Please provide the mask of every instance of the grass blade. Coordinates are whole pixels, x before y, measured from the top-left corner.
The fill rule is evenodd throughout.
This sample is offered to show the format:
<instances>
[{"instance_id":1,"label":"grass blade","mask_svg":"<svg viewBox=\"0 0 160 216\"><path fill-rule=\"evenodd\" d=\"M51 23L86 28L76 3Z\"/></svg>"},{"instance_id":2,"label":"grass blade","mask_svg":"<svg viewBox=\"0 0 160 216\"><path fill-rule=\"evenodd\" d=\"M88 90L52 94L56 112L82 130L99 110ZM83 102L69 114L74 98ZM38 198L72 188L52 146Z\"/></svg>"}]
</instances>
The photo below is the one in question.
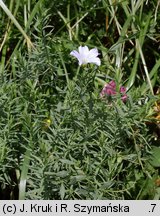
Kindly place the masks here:
<instances>
[{"instance_id":1,"label":"grass blade","mask_svg":"<svg viewBox=\"0 0 160 216\"><path fill-rule=\"evenodd\" d=\"M11 12L7 7L2 0L0 0L0 5L4 11L12 21L18 29L22 34L26 40L27 42L30 46L30 47L34 48L34 46L30 40L30 39L20 25Z\"/></svg>"}]
</instances>

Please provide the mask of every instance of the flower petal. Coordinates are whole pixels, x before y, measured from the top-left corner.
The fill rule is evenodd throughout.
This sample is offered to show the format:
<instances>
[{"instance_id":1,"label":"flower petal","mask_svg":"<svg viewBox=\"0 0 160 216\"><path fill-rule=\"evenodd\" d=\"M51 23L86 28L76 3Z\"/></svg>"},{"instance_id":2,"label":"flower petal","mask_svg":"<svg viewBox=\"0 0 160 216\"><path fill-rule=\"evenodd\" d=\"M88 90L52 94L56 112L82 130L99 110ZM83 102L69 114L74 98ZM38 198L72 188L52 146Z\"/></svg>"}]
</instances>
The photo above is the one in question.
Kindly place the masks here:
<instances>
[{"instance_id":1,"label":"flower petal","mask_svg":"<svg viewBox=\"0 0 160 216\"><path fill-rule=\"evenodd\" d=\"M124 94L121 98L123 102L126 102L128 98L127 94Z\"/></svg>"},{"instance_id":2,"label":"flower petal","mask_svg":"<svg viewBox=\"0 0 160 216\"><path fill-rule=\"evenodd\" d=\"M81 45L78 49L79 50L79 54L83 56L87 56L89 52L89 50L87 46L82 47Z\"/></svg>"},{"instance_id":3,"label":"flower petal","mask_svg":"<svg viewBox=\"0 0 160 216\"><path fill-rule=\"evenodd\" d=\"M110 87L116 90L116 82L113 80L111 80L108 84Z\"/></svg>"},{"instance_id":4,"label":"flower petal","mask_svg":"<svg viewBox=\"0 0 160 216\"><path fill-rule=\"evenodd\" d=\"M75 50L74 50L69 54L71 55L75 57L76 57L79 62L79 65L82 65L83 64L83 60L80 54Z\"/></svg>"},{"instance_id":5,"label":"flower petal","mask_svg":"<svg viewBox=\"0 0 160 216\"><path fill-rule=\"evenodd\" d=\"M93 57L91 58L90 56L88 59L87 57L88 63L93 63L99 66L101 65L101 62L99 58L97 57Z\"/></svg>"},{"instance_id":6,"label":"flower petal","mask_svg":"<svg viewBox=\"0 0 160 216\"><path fill-rule=\"evenodd\" d=\"M69 54L77 58L78 59L80 55L76 50L74 50Z\"/></svg>"},{"instance_id":7,"label":"flower petal","mask_svg":"<svg viewBox=\"0 0 160 216\"><path fill-rule=\"evenodd\" d=\"M99 54L97 48L94 48L90 50L88 54L90 58L95 57L97 57Z\"/></svg>"}]
</instances>

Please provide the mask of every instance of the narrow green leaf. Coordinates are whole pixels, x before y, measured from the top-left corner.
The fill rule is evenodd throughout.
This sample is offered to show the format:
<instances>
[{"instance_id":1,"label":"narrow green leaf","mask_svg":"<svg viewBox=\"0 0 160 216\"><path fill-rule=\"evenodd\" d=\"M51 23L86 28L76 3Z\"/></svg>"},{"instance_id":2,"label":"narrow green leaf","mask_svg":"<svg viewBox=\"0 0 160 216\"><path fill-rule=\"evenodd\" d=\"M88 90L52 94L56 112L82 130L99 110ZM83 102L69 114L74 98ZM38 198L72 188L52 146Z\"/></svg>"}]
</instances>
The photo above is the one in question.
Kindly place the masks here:
<instances>
[{"instance_id":1,"label":"narrow green leaf","mask_svg":"<svg viewBox=\"0 0 160 216\"><path fill-rule=\"evenodd\" d=\"M60 196L63 201L65 194L65 188L63 183L61 183L60 192Z\"/></svg>"},{"instance_id":2,"label":"narrow green leaf","mask_svg":"<svg viewBox=\"0 0 160 216\"><path fill-rule=\"evenodd\" d=\"M30 156L31 152L30 149L27 149L25 154L22 168L21 173L20 181L19 186L19 200L23 200L25 199L26 187L27 178L29 167L30 160Z\"/></svg>"},{"instance_id":3,"label":"narrow green leaf","mask_svg":"<svg viewBox=\"0 0 160 216\"><path fill-rule=\"evenodd\" d=\"M152 166L156 167L160 167L160 148L159 147L155 147L152 149L152 153L150 162Z\"/></svg>"}]
</instances>

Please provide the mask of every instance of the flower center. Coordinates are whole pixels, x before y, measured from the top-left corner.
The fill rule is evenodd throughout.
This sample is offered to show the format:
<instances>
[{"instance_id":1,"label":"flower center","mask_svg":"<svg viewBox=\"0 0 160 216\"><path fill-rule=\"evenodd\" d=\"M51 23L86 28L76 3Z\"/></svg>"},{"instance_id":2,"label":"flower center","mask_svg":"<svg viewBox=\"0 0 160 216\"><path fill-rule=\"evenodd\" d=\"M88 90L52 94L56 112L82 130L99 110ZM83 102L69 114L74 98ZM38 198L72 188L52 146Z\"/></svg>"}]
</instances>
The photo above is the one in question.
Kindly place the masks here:
<instances>
[{"instance_id":1,"label":"flower center","mask_svg":"<svg viewBox=\"0 0 160 216\"><path fill-rule=\"evenodd\" d=\"M88 63L87 58L83 58L83 64L87 64Z\"/></svg>"}]
</instances>

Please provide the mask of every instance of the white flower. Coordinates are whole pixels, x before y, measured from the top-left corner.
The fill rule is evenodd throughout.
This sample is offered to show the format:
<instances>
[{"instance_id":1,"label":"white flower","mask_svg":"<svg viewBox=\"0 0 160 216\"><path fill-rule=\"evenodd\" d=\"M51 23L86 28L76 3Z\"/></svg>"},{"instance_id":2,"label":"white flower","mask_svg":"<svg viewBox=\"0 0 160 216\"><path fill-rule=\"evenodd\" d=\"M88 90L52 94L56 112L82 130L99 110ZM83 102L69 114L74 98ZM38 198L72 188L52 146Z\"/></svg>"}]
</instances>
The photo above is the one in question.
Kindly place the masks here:
<instances>
[{"instance_id":1,"label":"white flower","mask_svg":"<svg viewBox=\"0 0 160 216\"><path fill-rule=\"evenodd\" d=\"M74 50L69 54L77 58L79 62L80 67L82 65L84 65L88 63L93 63L99 66L100 66L101 62L99 58L97 57L99 54L97 48L92 48L94 49L89 50L87 46L82 47L81 45L78 49L78 51Z\"/></svg>"}]
</instances>

